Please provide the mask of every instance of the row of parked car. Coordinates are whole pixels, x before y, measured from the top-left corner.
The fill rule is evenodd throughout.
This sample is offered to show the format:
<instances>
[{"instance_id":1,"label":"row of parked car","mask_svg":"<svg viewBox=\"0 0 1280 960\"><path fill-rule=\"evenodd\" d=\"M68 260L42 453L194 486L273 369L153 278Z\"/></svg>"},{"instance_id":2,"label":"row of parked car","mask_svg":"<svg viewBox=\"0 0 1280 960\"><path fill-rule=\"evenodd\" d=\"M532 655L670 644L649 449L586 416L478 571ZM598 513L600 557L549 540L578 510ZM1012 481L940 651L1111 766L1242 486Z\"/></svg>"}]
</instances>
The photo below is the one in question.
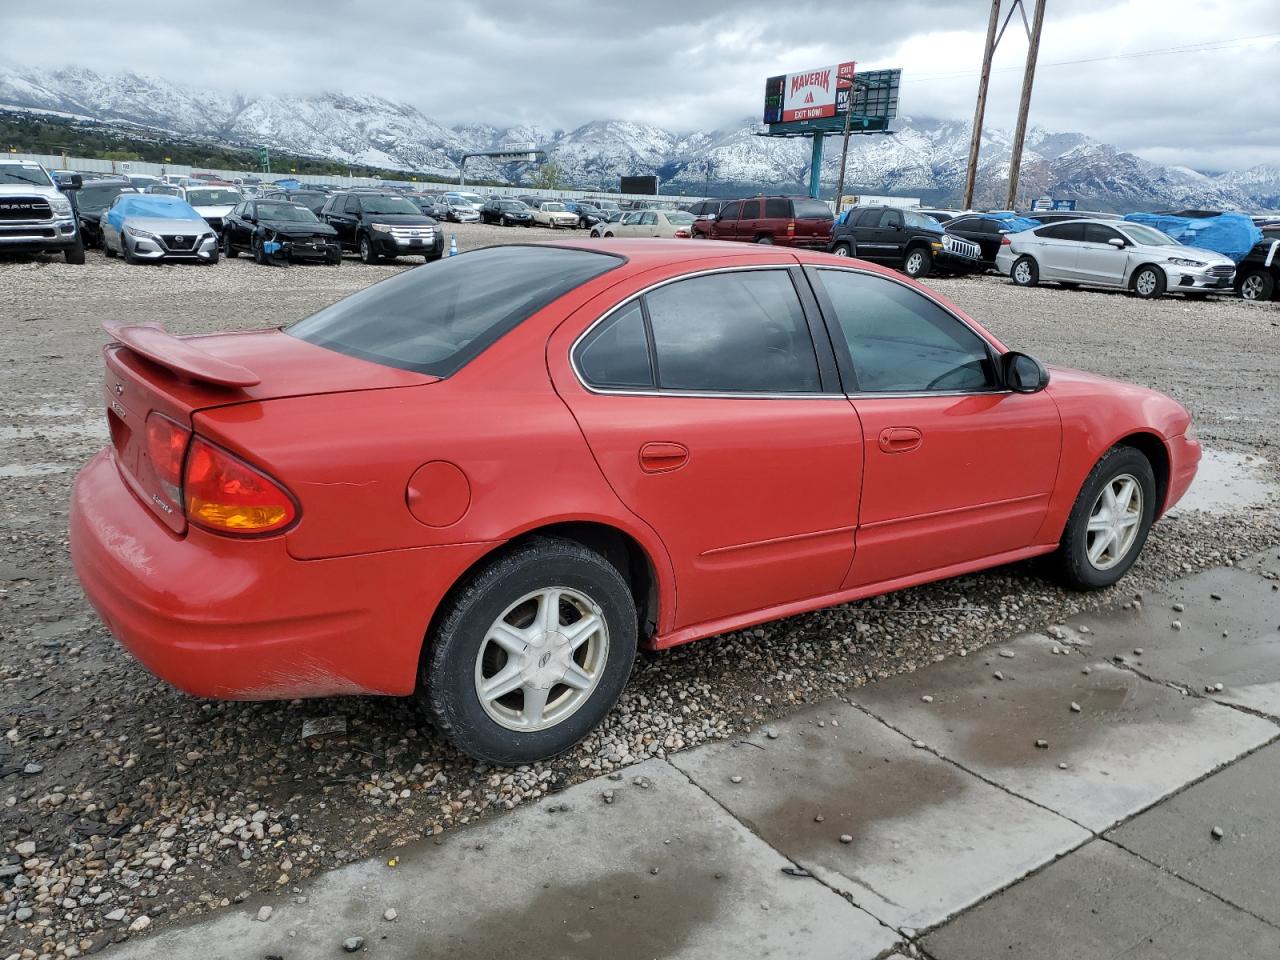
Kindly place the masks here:
<instances>
[{"instance_id":1,"label":"row of parked car","mask_svg":"<svg viewBox=\"0 0 1280 960\"><path fill-rule=\"evenodd\" d=\"M693 238L786 245L826 250L838 256L858 258L892 266L917 279L934 272L953 276L995 269L1023 287L1051 281L1065 287L1090 286L1123 288L1145 299L1175 292L1195 297L1232 290L1248 300L1272 299L1280 286L1280 223L1265 223L1254 231L1256 242L1239 261L1221 252L1180 242L1158 228L1111 214L1073 211L1019 215L1011 212L984 213L874 206L853 207L836 218L825 203L805 197L780 196L701 201L690 206Z\"/></svg>"}]
</instances>

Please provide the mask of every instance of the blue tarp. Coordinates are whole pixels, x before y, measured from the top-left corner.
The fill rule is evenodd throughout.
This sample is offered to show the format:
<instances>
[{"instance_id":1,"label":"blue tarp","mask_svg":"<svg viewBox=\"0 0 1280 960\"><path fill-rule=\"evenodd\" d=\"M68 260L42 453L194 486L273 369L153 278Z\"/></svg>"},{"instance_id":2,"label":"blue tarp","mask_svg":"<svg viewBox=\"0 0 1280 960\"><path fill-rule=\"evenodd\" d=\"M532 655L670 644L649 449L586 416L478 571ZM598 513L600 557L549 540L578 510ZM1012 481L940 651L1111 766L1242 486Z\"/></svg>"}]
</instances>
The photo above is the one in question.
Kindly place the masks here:
<instances>
[{"instance_id":1,"label":"blue tarp","mask_svg":"<svg viewBox=\"0 0 1280 960\"><path fill-rule=\"evenodd\" d=\"M1042 225L1039 220L1023 217L1013 213L1003 211L999 212L986 214L989 218L1001 221L1002 229L1011 233L1033 229Z\"/></svg>"},{"instance_id":2,"label":"blue tarp","mask_svg":"<svg viewBox=\"0 0 1280 960\"><path fill-rule=\"evenodd\" d=\"M1125 220L1147 225L1159 230L1183 244L1223 254L1238 264L1262 238L1262 233L1249 217L1242 214L1224 213L1213 216L1193 218L1168 214L1132 213L1125 216Z\"/></svg>"},{"instance_id":3,"label":"blue tarp","mask_svg":"<svg viewBox=\"0 0 1280 960\"><path fill-rule=\"evenodd\" d=\"M117 212L123 217L146 217L199 220L200 216L192 207L179 197L160 194L141 194L137 195L123 195L111 209L112 214Z\"/></svg>"}]
</instances>

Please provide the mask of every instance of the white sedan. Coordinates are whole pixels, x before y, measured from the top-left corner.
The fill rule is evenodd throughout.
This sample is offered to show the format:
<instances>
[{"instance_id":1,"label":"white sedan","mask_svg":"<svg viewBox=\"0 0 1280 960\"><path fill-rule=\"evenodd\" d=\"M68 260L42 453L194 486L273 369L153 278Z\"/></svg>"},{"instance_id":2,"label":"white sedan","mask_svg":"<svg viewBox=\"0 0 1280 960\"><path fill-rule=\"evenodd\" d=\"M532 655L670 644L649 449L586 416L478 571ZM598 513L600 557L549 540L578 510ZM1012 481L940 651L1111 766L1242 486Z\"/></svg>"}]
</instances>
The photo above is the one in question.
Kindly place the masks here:
<instances>
[{"instance_id":1,"label":"white sedan","mask_svg":"<svg viewBox=\"0 0 1280 960\"><path fill-rule=\"evenodd\" d=\"M619 222L604 222L596 224L592 231L592 237L640 237L663 238L689 238L695 218L693 214L681 211L651 210L627 212Z\"/></svg>"},{"instance_id":2,"label":"white sedan","mask_svg":"<svg viewBox=\"0 0 1280 960\"><path fill-rule=\"evenodd\" d=\"M576 228L579 223L579 217L577 213L568 210L562 202L543 202L533 212L533 217L536 225L554 229L559 228Z\"/></svg>"}]
</instances>

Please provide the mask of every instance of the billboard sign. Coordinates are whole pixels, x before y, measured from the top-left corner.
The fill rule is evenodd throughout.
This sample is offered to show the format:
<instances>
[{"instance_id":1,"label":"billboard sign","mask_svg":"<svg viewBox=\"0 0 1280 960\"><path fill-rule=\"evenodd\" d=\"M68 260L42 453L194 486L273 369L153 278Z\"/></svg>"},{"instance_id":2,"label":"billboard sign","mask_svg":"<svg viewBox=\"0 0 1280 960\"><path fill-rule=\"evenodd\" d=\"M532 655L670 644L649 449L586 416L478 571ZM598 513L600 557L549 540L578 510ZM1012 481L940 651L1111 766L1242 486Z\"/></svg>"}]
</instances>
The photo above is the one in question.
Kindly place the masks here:
<instances>
[{"instance_id":1,"label":"billboard sign","mask_svg":"<svg viewBox=\"0 0 1280 960\"><path fill-rule=\"evenodd\" d=\"M845 104L853 81L855 63L851 61L841 64L772 77L766 81L764 123L777 123L833 117L837 112L837 97L842 93L841 102Z\"/></svg>"}]
</instances>

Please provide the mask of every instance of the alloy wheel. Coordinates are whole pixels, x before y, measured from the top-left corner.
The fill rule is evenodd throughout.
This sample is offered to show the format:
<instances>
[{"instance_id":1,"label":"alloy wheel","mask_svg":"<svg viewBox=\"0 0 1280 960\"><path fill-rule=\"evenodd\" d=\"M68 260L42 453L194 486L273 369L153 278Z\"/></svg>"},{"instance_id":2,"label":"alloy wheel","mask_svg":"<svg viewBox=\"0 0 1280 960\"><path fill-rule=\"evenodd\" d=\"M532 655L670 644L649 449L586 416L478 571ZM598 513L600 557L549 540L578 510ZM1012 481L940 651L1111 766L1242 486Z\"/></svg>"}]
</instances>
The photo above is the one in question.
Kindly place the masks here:
<instances>
[{"instance_id":1,"label":"alloy wheel","mask_svg":"<svg viewBox=\"0 0 1280 960\"><path fill-rule=\"evenodd\" d=\"M586 703L600 682L608 658L609 632L601 608L584 593L565 587L548 587L527 594L508 607L490 626L478 651L475 667L475 690L484 711L495 722L508 729L524 732L543 730L561 723Z\"/></svg>"},{"instance_id":2,"label":"alloy wheel","mask_svg":"<svg viewBox=\"0 0 1280 960\"><path fill-rule=\"evenodd\" d=\"M1017 264L1014 269L1014 277L1017 282L1021 284L1026 284L1030 282L1031 274L1029 265L1024 261Z\"/></svg>"},{"instance_id":3,"label":"alloy wheel","mask_svg":"<svg viewBox=\"0 0 1280 960\"><path fill-rule=\"evenodd\" d=\"M1124 560L1137 538L1142 525L1143 511L1143 492L1139 482L1133 475L1125 473L1113 478L1100 491L1092 507L1087 525L1086 554L1090 564L1097 570L1109 570Z\"/></svg>"},{"instance_id":4,"label":"alloy wheel","mask_svg":"<svg viewBox=\"0 0 1280 960\"><path fill-rule=\"evenodd\" d=\"M908 258L905 265L906 271L910 276L919 271L923 262L923 255L918 251L914 251Z\"/></svg>"},{"instance_id":5,"label":"alloy wheel","mask_svg":"<svg viewBox=\"0 0 1280 960\"><path fill-rule=\"evenodd\" d=\"M1153 271L1149 270L1144 270L1138 276L1135 282L1135 288L1140 295L1145 296L1149 296L1153 294L1156 288L1157 280Z\"/></svg>"},{"instance_id":6,"label":"alloy wheel","mask_svg":"<svg viewBox=\"0 0 1280 960\"><path fill-rule=\"evenodd\" d=\"M1261 300L1264 286L1262 275L1258 274L1252 274L1245 279L1241 285L1241 294L1242 298L1252 301Z\"/></svg>"}]
</instances>

